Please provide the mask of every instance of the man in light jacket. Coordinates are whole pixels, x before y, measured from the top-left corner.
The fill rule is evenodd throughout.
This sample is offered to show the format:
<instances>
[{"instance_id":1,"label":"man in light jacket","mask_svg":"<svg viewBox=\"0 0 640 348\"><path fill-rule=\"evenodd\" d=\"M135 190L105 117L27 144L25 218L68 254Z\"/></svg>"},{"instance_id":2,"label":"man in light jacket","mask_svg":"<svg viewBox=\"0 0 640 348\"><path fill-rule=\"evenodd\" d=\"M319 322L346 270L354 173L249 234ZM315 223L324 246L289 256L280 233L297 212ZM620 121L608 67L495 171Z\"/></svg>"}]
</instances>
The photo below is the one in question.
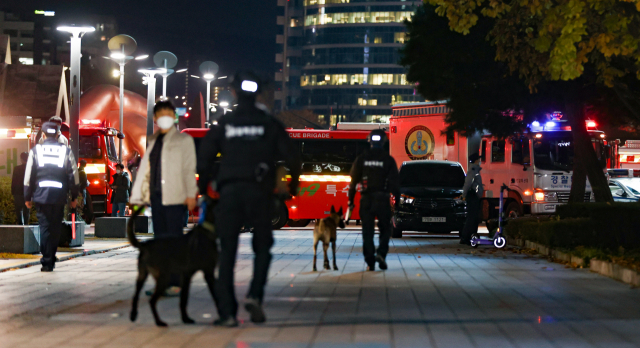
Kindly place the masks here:
<instances>
[{"instance_id":1,"label":"man in light jacket","mask_svg":"<svg viewBox=\"0 0 640 348\"><path fill-rule=\"evenodd\" d=\"M154 238L165 238L178 237L183 234L183 222L186 209L191 210L195 209L198 190L196 179L196 153L193 139L188 135L179 133L174 126L175 114L175 108L170 101L158 101L154 108L154 119L159 129L149 138L148 147L141 162L132 190L130 202L137 205L146 204L151 204ZM173 295L179 290L174 287L179 286L179 277L172 277L172 288L168 291Z\"/></svg>"},{"instance_id":2,"label":"man in light jacket","mask_svg":"<svg viewBox=\"0 0 640 348\"><path fill-rule=\"evenodd\" d=\"M472 154L469 158L470 164L463 189L463 198L467 203L467 218L463 230L460 234L461 239L459 244L465 244L470 245L470 242L472 235L477 233L480 220L481 201L480 200L484 193L484 189L480 172L482 169L480 166L481 157L477 154Z\"/></svg>"}]
</instances>

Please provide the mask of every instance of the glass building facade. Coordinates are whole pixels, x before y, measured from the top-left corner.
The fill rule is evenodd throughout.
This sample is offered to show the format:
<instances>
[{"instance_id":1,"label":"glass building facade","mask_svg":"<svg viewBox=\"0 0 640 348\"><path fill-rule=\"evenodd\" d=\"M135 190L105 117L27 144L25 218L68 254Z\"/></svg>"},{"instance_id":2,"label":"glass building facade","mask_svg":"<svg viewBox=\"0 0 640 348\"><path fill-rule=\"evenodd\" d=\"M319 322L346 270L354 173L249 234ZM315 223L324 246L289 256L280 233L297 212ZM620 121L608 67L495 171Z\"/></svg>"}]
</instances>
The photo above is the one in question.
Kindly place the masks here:
<instances>
[{"instance_id":1,"label":"glass building facade","mask_svg":"<svg viewBox=\"0 0 640 348\"><path fill-rule=\"evenodd\" d=\"M411 16L421 1L379 0L279 0L279 5L284 8L283 15L277 19L283 33L276 39L282 50L276 57L278 68L276 79L279 87L276 93L276 99L281 109L308 109L319 115L319 122L332 125L339 121L358 122L386 122L392 113L391 106L397 103L418 102L423 100L406 80L405 69L399 65L399 50L404 44L406 28L403 22Z\"/></svg>"}]
</instances>

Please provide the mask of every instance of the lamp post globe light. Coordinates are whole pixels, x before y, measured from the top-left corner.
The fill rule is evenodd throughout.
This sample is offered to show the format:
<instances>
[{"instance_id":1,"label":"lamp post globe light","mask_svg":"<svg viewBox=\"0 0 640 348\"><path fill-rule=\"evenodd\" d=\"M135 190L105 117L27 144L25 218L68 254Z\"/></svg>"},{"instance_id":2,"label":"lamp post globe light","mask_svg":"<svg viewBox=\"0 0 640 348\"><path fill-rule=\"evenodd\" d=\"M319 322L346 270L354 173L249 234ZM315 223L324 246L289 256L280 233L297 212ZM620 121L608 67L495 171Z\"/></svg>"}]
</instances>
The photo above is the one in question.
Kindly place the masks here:
<instances>
[{"instance_id":1,"label":"lamp post globe light","mask_svg":"<svg viewBox=\"0 0 640 348\"><path fill-rule=\"evenodd\" d=\"M206 122L210 122L210 112L211 104L210 100L211 94L211 82L215 80L215 74L217 74L219 70L219 65L211 61L205 61L200 65L199 69L202 74L202 78L207 82L206 115Z\"/></svg>"},{"instance_id":2,"label":"lamp post globe light","mask_svg":"<svg viewBox=\"0 0 640 348\"><path fill-rule=\"evenodd\" d=\"M156 88L156 75L161 75L166 71L161 68L151 68L147 69L143 69L137 70L144 75L143 81L146 82L148 88L147 103L147 133L146 142L148 146L148 140L151 135L153 135L154 129L154 118L153 109L155 104Z\"/></svg>"},{"instance_id":3,"label":"lamp post globe light","mask_svg":"<svg viewBox=\"0 0 640 348\"><path fill-rule=\"evenodd\" d=\"M137 48L137 42L130 36L122 34L114 37L108 42L108 47L111 52L109 59L115 62L119 65L119 71L114 71L114 77L120 77L120 85L119 96L120 100L119 111L119 132L123 134L124 97L124 66L130 61L134 59L132 55ZM119 161L122 162L123 142L120 138L119 143L119 151L118 153ZM142 60L148 58L148 55L144 55L136 57L135 60Z\"/></svg>"},{"instance_id":4,"label":"lamp post globe light","mask_svg":"<svg viewBox=\"0 0 640 348\"><path fill-rule=\"evenodd\" d=\"M163 79L163 98L167 98L167 80L168 76L175 72L171 69L177 65L178 61L177 57L173 53L166 51L160 51L153 56L154 64L158 67L164 69L164 71L161 75Z\"/></svg>"},{"instance_id":5,"label":"lamp post globe light","mask_svg":"<svg viewBox=\"0 0 640 348\"><path fill-rule=\"evenodd\" d=\"M80 105L80 80L81 58L81 40L84 34L94 32L95 28L91 26L61 26L56 28L59 31L71 33L70 64L70 117L69 121L70 127L70 143L72 152L77 161L79 157L79 127Z\"/></svg>"}]
</instances>

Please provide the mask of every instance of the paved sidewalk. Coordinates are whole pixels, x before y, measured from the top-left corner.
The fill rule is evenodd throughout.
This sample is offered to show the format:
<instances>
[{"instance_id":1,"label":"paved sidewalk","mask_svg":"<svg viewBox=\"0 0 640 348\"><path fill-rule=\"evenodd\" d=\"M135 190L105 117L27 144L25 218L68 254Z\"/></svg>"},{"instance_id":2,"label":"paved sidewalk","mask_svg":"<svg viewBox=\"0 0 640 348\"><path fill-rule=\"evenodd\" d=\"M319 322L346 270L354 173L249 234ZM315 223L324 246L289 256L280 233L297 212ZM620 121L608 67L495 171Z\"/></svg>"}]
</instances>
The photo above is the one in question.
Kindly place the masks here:
<instances>
[{"instance_id":1,"label":"paved sidewalk","mask_svg":"<svg viewBox=\"0 0 640 348\"><path fill-rule=\"evenodd\" d=\"M131 323L128 318L136 273L137 250L129 248L74 259L59 263L55 273L41 273L35 267L0 273L0 347L242 347L246 348L289 347L395 347L640 347L640 292L616 281L582 270L575 270L535 257L487 248L477 250L459 246L456 239L441 237L408 237L392 241L391 253L388 258L389 270L385 272L365 272L361 251L361 236L353 230L338 233L338 271L312 272L312 238L310 230L286 230L276 232L276 243L266 300L267 324L259 326L248 323L248 313L240 309L241 327L236 329L213 328L211 323L216 317L214 305L200 275L196 276L191 292L189 311L198 324L189 326L180 323L177 298L165 299L159 302L159 313L171 326L167 329L155 328L146 297L141 298L139 322ZM247 290L251 272L250 233L241 236L241 247L236 273L237 295L242 298ZM150 279L145 288L154 287Z\"/></svg>"}]
</instances>

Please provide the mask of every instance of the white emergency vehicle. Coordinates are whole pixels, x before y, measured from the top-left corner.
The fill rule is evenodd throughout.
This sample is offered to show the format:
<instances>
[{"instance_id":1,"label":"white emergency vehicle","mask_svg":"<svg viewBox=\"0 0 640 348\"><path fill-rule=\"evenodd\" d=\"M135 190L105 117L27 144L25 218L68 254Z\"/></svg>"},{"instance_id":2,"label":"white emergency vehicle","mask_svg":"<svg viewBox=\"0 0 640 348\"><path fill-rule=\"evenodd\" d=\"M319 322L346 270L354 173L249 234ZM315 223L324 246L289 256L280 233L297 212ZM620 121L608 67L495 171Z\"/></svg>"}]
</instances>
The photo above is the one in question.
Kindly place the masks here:
<instances>
[{"instance_id":1,"label":"white emergency vehicle","mask_svg":"<svg viewBox=\"0 0 640 348\"><path fill-rule=\"evenodd\" d=\"M468 138L455 134L445 134L446 124L445 119L449 111L444 102L427 102L429 103L402 104L394 106L389 128L390 153L397 161L398 166L407 161L424 160L444 160L460 162L466 172L469 154L479 153L482 158L482 175L485 191L483 202L483 221L498 216L499 191L502 184L506 184L511 190L505 200L505 213L512 217L527 214L555 214L557 206L568 202L571 189L574 154L573 139L570 128L560 113L554 113L546 116L544 121L534 122L524 134L504 139L498 139L490 134L478 135ZM587 121L587 128L594 147L604 167L606 159L605 133L598 131L595 121ZM587 180L586 201L592 201L591 188Z\"/></svg>"},{"instance_id":2,"label":"white emergency vehicle","mask_svg":"<svg viewBox=\"0 0 640 348\"><path fill-rule=\"evenodd\" d=\"M618 154L619 158L618 162L620 168L625 169L640 169L640 140L627 140L624 145L618 148Z\"/></svg>"}]
</instances>

